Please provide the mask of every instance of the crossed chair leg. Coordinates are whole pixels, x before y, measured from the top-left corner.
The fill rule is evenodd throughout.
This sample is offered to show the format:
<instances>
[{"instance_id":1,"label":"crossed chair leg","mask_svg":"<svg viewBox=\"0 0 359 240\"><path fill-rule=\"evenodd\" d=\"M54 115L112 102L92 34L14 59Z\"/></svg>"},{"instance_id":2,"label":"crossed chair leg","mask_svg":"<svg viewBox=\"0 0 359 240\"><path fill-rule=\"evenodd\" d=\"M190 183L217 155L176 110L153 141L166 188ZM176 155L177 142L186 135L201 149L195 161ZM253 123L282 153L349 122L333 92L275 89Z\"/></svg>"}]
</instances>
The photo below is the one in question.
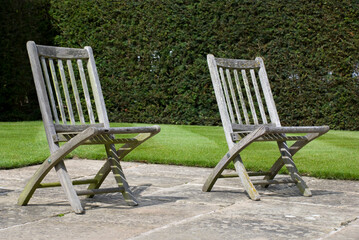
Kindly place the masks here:
<instances>
[{"instance_id":1,"label":"crossed chair leg","mask_svg":"<svg viewBox=\"0 0 359 240\"><path fill-rule=\"evenodd\" d=\"M220 178L223 171L230 162L233 161L236 172L244 188L249 196L253 200L260 200L260 196L254 185L261 185L267 188L270 184L287 183L295 183L301 193L305 196L310 196L312 195L310 190L300 175L294 162L292 156L311 141L322 134L316 133L308 133L305 140L298 140L289 148L285 141L277 141L277 142L281 155L273 165L268 173L265 173L265 177L261 180L251 181L250 176L253 173L248 173L240 156L240 152L251 143L255 141L266 133L265 127L260 127L246 136L231 148L220 161L209 176L203 186L202 190L206 192L210 191L218 178ZM283 166L285 166L288 170L291 180L282 182L280 181L273 180ZM257 176L261 174L255 173L253 175Z\"/></svg>"},{"instance_id":2,"label":"crossed chair leg","mask_svg":"<svg viewBox=\"0 0 359 240\"><path fill-rule=\"evenodd\" d=\"M114 144L105 144L105 146L108 158L100 170L99 170L94 179L71 181L71 180L63 160L64 157L84 142L96 135L96 129L89 128L76 136L52 153L49 158L45 161L43 163L28 182L18 200L18 205L27 205L32 196L37 188L54 187L62 186L69 201L71 206L75 213L83 213L84 211L78 196L81 195L87 195L88 197L92 197L98 193L121 192L127 204L133 206L138 205L138 203L130 189L122 169L119 161L125 157L130 152L142 143L154 135L153 133L140 133L135 137L136 141L125 144L117 150L116 149ZM108 175L110 171L112 171L118 186L117 188L98 189ZM60 181L59 183L41 183L44 178L54 166ZM87 190L77 191L74 189L73 185L79 185L82 184L90 184Z\"/></svg>"},{"instance_id":3,"label":"crossed chair leg","mask_svg":"<svg viewBox=\"0 0 359 240\"><path fill-rule=\"evenodd\" d=\"M254 200L260 200L259 194L251 181L242 161L239 154L246 147L254 141L265 133L265 127L260 127L250 133L246 136L229 150L216 166L211 173L203 186L202 191L207 192L211 191L213 186L222 173L225 168L227 167L230 162L234 161L234 165L237 173L241 181L243 186L250 197Z\"/></svg>"}]
</instances>

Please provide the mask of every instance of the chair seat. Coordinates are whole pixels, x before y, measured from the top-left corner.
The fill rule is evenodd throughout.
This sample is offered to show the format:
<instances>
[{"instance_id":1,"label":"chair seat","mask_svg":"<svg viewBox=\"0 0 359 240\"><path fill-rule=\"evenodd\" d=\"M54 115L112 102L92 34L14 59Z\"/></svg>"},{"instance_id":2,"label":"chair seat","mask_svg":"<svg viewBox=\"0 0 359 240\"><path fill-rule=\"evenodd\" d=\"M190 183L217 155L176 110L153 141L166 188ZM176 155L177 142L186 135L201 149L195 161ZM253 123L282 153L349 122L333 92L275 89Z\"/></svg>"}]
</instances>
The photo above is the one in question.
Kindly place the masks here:
<instances>
[{"instance_id":1,"label":"chair seat","mask_svg":"<svg viewBox=\"0 0 359 240\"><path fill-rule=\"evenodd\" d=\"M136 138L115 138L115 134L127 134L150 133L154 133L159 131L159 126L152 126L150 127L132 127L110 128L105 128L101 127L96 129L96 135L95 135L81 144L87 145L98 144L110 144L129 143L133 143L141 141ZM53 141L57 143L64 142L68 142L82 131L72 131L70 132L61 132L53 135ZM69 130L74 130L77 128L81 130L84 128L81 126L79 127L75 125L72 129L68 125L67 128Z\"/></svg>"},{"instance_id":2,"label":"chair seat","mask_svg":"<svg viewBox=\"0 0 359 240\"><path fill-rule=\"evenodd\" d=\"M256 141L294 141L301 140L305 140L308 138L305 136L287 136L283 134L278 133L276 133L271 134L267 134L255 140ZM249 134L251 132L234 132L236 133L232 133L232 137L233 141L238 141L240 140Z\"/></svg>"},{"instance_id":3,"label":"chair seat","mask_svg":"<svg viewBox=\"0 0 359 240\"><path fill-rule=\"evenodd\" d=\"M138 140L134 138L114 138L113 135L109 134L99 134L97 135L82 143L82 144L86 145L99 144L117 144L121 143L138 142ZM53 134L53 138L54 142L58 143L63 142L67 142L71 140L73 138L78 135L78 132L70 132L68 133L61 133L54 135Z\"/></svg>"},{"instance_id":4,"label":"chair seat","mask_svg":"<svg viewBox=\"0 0 359 240\"><path fill-rule=\"evenodd\" d=\"M302 126L298 127L296 126L286 127L264 126L266 133L262 136L255 140L256 141L291 141L304 140L308 140L308 139L307 135L286 135L285 133L293 134L298 133L324 133L328 131L330 127L326 126ZM250 131L240 131L232 133L232 140L234 141L238 141L240 140L252 132L252 130ZM245 127L239 127L235 128L235 125L233 129L245 129ZM252 128L250 128L254 130L257 128Z\"/></svg>"}]
</instances>

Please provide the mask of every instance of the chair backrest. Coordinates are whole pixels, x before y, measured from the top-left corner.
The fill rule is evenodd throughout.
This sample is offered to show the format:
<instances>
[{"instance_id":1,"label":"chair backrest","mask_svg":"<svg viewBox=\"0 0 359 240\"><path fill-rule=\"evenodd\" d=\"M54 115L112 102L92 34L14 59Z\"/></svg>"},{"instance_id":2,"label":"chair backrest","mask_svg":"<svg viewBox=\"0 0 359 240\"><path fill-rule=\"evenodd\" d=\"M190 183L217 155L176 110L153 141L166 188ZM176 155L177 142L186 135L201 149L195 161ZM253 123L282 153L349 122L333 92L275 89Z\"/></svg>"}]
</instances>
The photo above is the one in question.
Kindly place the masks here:
<instances>
[{"instance_id":1,"label":"chair backrest","mask_svg":"<svg viewBox=\"0 0 359 240\"><path fill-rule=\"evenodd\" d=\"M207 57L208 64L213 85L227 142L230 147L233 145L232 133L235 131L240 132L246 132L251 131L262 125L267 125L280 126L280 122L264 65L262 58L258 57L254 60L242 60L234 59L216 58L210 54ZM259 77L259 84L257 80Z\"/></svg>"},{"instance_id":2,"label":"chair backrest","mask_svg":"<svg viewBox=\"0 0 359 240\"><path fill-rule=\"evenodd\" d=\"M53 137L56 132L67 129L72 130L82 129L87 124L95 124L99 126L109 127L109 123L103 96L91 47L86 47L83 49L79 49L37 45L32 41L28 41L27 47L38 98L47 137L51 151L57 149L57 144L54 144ZM96 105L93 109L93 101Z\"/></svg>"}]
</instances>

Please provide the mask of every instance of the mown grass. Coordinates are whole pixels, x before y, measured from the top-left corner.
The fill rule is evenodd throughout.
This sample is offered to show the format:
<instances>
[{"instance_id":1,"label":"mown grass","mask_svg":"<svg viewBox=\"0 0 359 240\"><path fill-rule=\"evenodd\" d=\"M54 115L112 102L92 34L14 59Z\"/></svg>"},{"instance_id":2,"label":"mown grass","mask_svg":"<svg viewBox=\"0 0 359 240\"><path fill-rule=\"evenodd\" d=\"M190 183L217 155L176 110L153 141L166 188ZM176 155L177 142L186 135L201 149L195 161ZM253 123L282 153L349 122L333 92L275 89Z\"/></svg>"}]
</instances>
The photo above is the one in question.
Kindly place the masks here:
<instances>
[{"instance_id":1,"label":"mown grass","mask_svg":"<svg viewBox=\"0 0 359 240\"><path fill-rule=\"evenodd\" d=\"M161 125L161 132L132 152L124 159L128 161L138 161L150 163L172 164L192 166L214 167L226 152L227 148L222 128L213 126L165 125ZM335 131L331 131L311 143L295 155L294 159L299 169L302 174L322 178L345 179L359 180L359 132L343 131ZM0 122L0 168L6 169L41 163L48 156L49 152L42 122ZM279 156L276 143L267 142L253 144L241 154L247 169L266 171ZM81 146L67 157L69 158L105 159L104 146L97 146ZM114 123L112 127L127 126L141 126L145 124L124 124Z\"/></svg>"}]
</instances>

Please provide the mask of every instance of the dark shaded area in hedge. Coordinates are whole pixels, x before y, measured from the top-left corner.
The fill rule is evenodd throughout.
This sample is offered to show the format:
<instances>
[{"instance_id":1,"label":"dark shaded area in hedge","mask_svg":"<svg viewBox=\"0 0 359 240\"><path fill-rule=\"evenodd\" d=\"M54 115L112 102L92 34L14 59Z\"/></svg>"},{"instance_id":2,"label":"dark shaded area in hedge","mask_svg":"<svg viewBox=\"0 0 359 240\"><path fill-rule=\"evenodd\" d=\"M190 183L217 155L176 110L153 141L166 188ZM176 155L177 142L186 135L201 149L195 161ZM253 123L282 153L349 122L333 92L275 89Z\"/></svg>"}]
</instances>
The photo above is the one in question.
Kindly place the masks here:
<instances>
[{"instance_id":1,"label":"dark shaded area in hedge","mask_svg":"<svg viewBox=\"0 0 359 240\"><path fill-rule=\"evenodd\" d=\"M31 39L43 44L51 44L55 35L53 28L52 28L48 12L50 5L48 0L2 0L0 6L0 100L0 121L32 120L41 118L40 111L38 105L35 88L28 59L26 48L26 42Z\"/></svg>"},{"instance_id":2,"label":"dark shaded area in hedge","mask_svg":"<svg viewBox=\"0 0 359 240\"><path fill-rule=\"evenodd\" d=\"M93 46L110 118L113 121L211 125L220 123L217 107L206 62L206 54L211 53L219 57L253 59L257 56L264 57L278 109L283 125L316 125L327 124L336 129L359 130L359 2L353 0L303 1L245 1L224 1L204 0L196 1L174 0L114 1L99 0L95 1L71 1L59 0L50 2L50 13L53 25L59 33L54 40L56 45L75 47ZM25 49L24 44L16 48ZM47 42L37 41L43 45Z\"/></svg>"}]
</instances>

